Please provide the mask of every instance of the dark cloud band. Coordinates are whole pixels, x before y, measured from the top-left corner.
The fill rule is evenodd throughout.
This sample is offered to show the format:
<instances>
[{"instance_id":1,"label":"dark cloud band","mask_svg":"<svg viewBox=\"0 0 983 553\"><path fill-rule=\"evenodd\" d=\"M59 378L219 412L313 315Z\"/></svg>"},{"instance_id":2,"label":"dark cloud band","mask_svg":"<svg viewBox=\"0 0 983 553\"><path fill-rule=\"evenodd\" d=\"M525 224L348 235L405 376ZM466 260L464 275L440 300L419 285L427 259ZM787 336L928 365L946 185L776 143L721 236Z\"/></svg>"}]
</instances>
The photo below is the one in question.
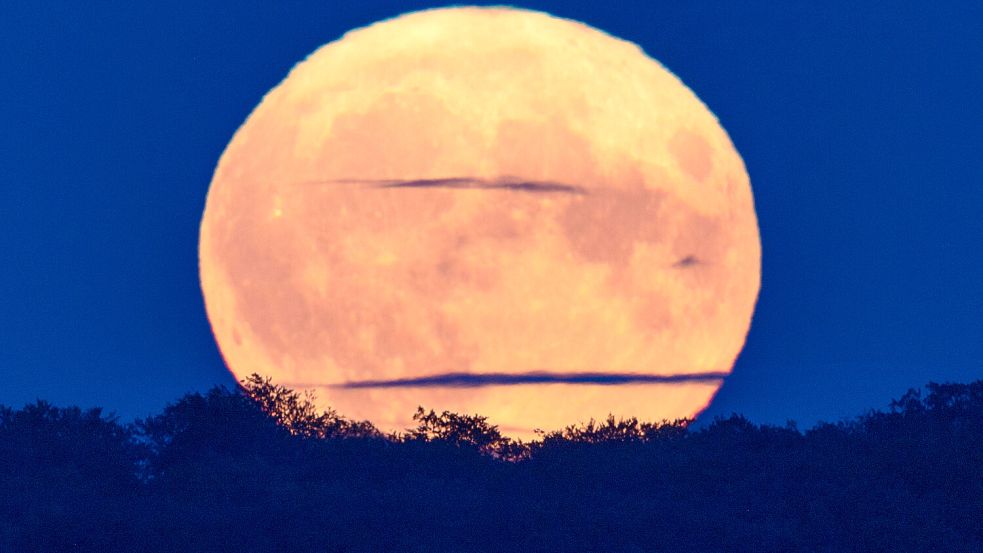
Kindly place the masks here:
<instances>
[{"instance_id":1,"label":"dark cloud band","mask_svg":"<svg viewBox=\"0 0 983 553\"><path fill-rule=\"evenodd\" d=\"M519 374L499 373L473 374L465 373L451 373L415 378L380 380L351 381L329 386L335 388L353 389L364 388L474 387L540 384L622 385L635 384L677 384L707 382L721 382L728 374L719 372L663 375L651 375L628 373L617 374L607 373L562 373L532 372Z\"/></svg>"},{"instance_id":2,"label":"dark cloud band","mask_svg":"<svg viewBox=\"0 0 983 553\"><path fill-rule=\"evenodd\" d=\"M356 184L385 189L404 188L433 188L456 189L505 190L534 193L562 193L583 195L587 193L586 189L578 186L548 181L538 181L524 180L512 177L504 177L493 179L485 179L465 177L455 177L453 178L426 179L381 180L363 179L347 179L324 181L333 184Z\"/></svg>"}]
</instances>

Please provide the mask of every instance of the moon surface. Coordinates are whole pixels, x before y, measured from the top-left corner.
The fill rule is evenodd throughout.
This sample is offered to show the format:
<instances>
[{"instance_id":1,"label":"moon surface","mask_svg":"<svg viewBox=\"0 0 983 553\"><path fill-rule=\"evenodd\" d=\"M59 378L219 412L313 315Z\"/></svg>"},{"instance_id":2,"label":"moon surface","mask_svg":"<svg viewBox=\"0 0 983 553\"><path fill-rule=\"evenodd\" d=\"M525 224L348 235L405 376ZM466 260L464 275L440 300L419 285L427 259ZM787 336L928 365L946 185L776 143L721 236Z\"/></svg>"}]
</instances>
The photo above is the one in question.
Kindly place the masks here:
<instances>
[{"instance_id":1,"label":"moon surface","mask_svg":"<svg viewBox=\"0 0 983 553\"><path fill-rule=\"evenodd\" d=\"M211 183L200 233L200 275L209 321L228 368L240 379L255 372L291 387L315 390L319 404L388 431L410 428L416 407L486 416L508 436L529 438L535 429L551 430L610 415L656 420L695 416L709 403L744 344L760 285L760 244L751 188L744 163L714 116L682 82L636 46L574 21L520 9L467 7L415 12L356 30L314 52L263 98L224 150Z\"/></svg>"}]
</instances>

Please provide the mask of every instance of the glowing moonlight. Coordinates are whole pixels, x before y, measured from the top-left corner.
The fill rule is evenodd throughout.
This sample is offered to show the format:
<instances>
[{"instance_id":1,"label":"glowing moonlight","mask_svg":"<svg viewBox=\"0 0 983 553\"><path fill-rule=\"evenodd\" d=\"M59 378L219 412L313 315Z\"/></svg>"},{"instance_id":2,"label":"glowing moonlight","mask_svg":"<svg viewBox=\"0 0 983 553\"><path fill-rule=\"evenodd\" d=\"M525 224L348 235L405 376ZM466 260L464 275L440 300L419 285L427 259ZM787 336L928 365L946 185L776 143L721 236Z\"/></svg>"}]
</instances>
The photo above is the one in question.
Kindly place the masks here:
<instances>
[{"instance_id":1,"label":"glowing moonlight","mask_svg":"<svg viewBox=\"0 0 983 553\"><path fill-rule=\"evenodd\" d=\"M315 52L264 98L226 148L211 183L199 241L201 281L211 325L226 362L238 378L256 372L293 387L315 389L322 404L390 431L407 428L417 406L485 415L508 435L520 437L611 414L654 420L693 416L707 405L744 343L760 283L760 248L752 195L743 162L713 115L677 78L633 45L576 22L509 8L452 8L413 13L357 30Z\"/></svg>"}]
</instances>

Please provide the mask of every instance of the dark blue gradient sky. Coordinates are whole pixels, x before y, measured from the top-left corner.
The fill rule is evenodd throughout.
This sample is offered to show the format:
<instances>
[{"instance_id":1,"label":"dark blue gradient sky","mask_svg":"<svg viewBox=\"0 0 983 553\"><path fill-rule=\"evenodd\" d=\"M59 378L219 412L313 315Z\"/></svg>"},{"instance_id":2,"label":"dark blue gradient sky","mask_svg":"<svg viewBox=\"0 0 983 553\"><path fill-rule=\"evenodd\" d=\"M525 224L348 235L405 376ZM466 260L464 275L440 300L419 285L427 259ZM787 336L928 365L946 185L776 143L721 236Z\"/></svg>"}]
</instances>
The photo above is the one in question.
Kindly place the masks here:
<instances>
[{"instance_id":1,"label":"dark blue gradient sky","mask_svg":"<svg viewBox=\"0 0 983 553\"><path fill-rule=\"evenodd\" d=\"M582 21L637 44L679 76L716 113L746 161L754 189L763 241L763 288L746 348L708 414L743 413L759 422L835 420L878 406L927 381L967 381L983 377L983 49L983 2L638 2L554 1L522 5ZM0 403L17 406L40 397L59 404L102 405L126 418L149 414L184 392L232 383L212 339L197 284L197 230L212 172L225 145L264 93L280 81L296 61L351 28L431 5L411 2L250 1L170 3L4 2L0 13Z\"/></svg>"}]
</instances>

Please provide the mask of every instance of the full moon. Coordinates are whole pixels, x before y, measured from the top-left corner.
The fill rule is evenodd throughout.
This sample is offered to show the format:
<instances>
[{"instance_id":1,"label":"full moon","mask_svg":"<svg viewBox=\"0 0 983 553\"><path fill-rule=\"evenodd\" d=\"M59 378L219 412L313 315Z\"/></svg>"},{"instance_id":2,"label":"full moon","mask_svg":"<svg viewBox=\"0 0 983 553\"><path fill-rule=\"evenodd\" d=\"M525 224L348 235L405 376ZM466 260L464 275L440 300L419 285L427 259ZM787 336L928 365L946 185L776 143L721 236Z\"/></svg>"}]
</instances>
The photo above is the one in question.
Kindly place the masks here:
<instances>
[{"instance_id":1,"label":"full moon","mask_svg":"<svg viewBox=\"0 0 983 553\"><path fill-rule=\"evenodd\" d=\"M297 390L315 390L319 405L390 431L412 427L416 407L485 416L506 435L521 438L610 415L656 421L694 416L708 405L744 344L760 285L760 240L749 179L742 160L716 118L681 81L636 46L575 21L520 9L463 7L410 13L354 31L314 52L263 98L223 151L210 186L200 234L200 276L209 320L226 364L238 379L256 372Z\"/></svg>"}]
</instances>

